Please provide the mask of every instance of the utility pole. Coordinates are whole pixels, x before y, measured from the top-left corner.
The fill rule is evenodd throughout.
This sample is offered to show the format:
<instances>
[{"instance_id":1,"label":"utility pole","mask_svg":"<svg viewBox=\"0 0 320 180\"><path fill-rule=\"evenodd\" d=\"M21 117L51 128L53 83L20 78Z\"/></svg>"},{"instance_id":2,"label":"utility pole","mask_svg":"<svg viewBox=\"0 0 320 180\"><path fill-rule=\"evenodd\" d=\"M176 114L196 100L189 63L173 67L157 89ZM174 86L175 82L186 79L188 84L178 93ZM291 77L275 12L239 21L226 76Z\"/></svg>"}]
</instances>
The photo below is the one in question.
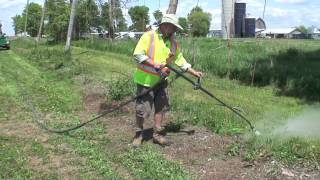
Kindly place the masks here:
<instances>
[{"instance_id":1,"label":"utility pole","mask_svg":"<svg viewBox=\"0 0 320 180\"><path fill-rule=\"evenodd\" d=\"M66 43L65 47L65 51L69 51L70 49L71 40L73 28L75 15L76 15L76 6L77 0L73 0L72 3L70 18L69 22L68 31Z\"/></svg>"},{"instance_id":2,"label":"utility pole","mask_svg":"<svg viewBox=\"0 0 320 180\"><path fill-rule=\"evenodd\" d=\"M113 35L113 4L114 6L113 1L115 0L109 0L109 33L108 31L109 35L109 38L112 39Z\"/></svg>"},{"instance_id":3,"label":"utility pole","mask_svg":"<svg viewBox=\"0 0 320 180\"><path fill-rule=\"evenodd\" d=\"M39 42L42 34L42 28L44 20L45 10L46 6L45 8L46 4L46 0L44 0L44 4L43 5L41 18L40 23L40 25L37 37L37 42Z\"/></svg>"},{"instance_id":4,"label":"utility pole","mask_svg":"<svg viewBox=\"0 0 320 180\"><path fill-rule=\"evenodd\" d=\"M30 0L27 0L26 13L25 23L24 30L24 36L28 35L27 34L27 30L26 32L27 27L28 15L29 1Z\"/></svg>"},{"instance_id":5,"label":"utility pole","mask_svg":"<svg viewBox=\"0 0 320 180\"><path fill-rule=\"evenodd\" d=\"M170 0L169 6L166 13L169 14L176 14L177 7L178 3L178 0Z\"/></svg>"}]
</instances>

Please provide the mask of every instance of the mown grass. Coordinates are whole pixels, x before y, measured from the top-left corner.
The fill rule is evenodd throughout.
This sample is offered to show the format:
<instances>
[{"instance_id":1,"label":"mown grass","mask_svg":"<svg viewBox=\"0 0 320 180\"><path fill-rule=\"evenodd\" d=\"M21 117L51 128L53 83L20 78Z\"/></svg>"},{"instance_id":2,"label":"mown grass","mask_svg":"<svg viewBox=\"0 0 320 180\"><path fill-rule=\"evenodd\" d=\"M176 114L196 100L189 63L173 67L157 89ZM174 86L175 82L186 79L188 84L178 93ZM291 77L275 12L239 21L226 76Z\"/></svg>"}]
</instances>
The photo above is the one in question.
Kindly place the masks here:
<instances>
[{"instance_id":1,"label":"mown grass","mask_svg":"<svg viewBox=\"0 0 320 180\"><path fill-rule=\"evenodd\" d=\"M57 173L53 170L50 172L43 172L30 168L30 163L31 157L35 157L40 158L43 164L49 164L48 158L48 154L46 150L43 145L35 140L15 137L9 136L4 136L0 135L0 157L1 155L0 164L1 167L0 172L0 178L3 179L34 179L32 178L56 179L58 178Z\"/></svg>"},{"instance_id":2,"label":"mown grass","mask_svg":"<svg viewBox=\"0 0 320 180\"><path fill-rule=\"evenodd\" d=\"M15 144L15 146L11 145L9 141L13 141L8 137L6 137L0 136L1 147L0 150L1 159L0 160L0 164L2 168L0 170L0 175L1 179L11 178L20 179L27 179L31 178L32 174L32 171L27 168L26 165L27 160L26 156L23 151L23 146L20 144Z\"/></svg>"},{"instance_id":3,"label":"mown grass","mask_svg":"<svg viewBox=\"0 0 320 180\"><path fill-rule=\"evenodd\" d=\"M104 52L106 49L89 50L84 48L74 48L71 54L64 54L60 45L52 47L44 46L35 47L31 43L28 47L24 41L16 41L14 53L12 51L6 51L1 60L1 81L9 85L1 86L0 97L8 106L13 106L17 108L6 108L5 104L1 104L1 113L6 115L6 121L10 115L15 114L14 109L30 111L24 107L24 103L20 97L20 89L18 83L22 83L34 101L37 107L43 112L53 113L52 118L59 120L50 124L56 127L71 124L78 123L79 119L74 113L81 110L81 98L83 93L80 85L75 83L74 78L81 75L96 79L105 83L106 87L128 89L125 91L115 91L113 95L109 94L111 98L118 99L133 93L127 90L132 88L131 81L124 82L125 77L121 74L131 75L134 70L134 63L131 57L123 54ZM189 176L178 163L168 161L151 146L146 146L141 149L141 153L133 151L104 151L103 149L111 148L108 139L103 142L95 142L88 139L75 139L65 136L62 141L71 145L78 154L86 157L89 166L83 170L92 171L104 177L121 177L118 172L112 169L112 164L116 163L128 170L134 178L146 178L154 175L153 169L164 172L168 178L188 178ZM304 101L294 98L277 96L277 91L270 86L264 87L249 87L236 81L222 79L214 73L208 72L203 85L228 104L238 106L244 109L247 117L255 123L270 122L275 125L279 124L283 121L298 114L307 106ZM193 91L191 85L180 79L173 84L171 95L173 121L193 124L206 127L215 132L223 134L245 133L249 131L246 124L231 112L219 106L215 106L215 102L199 91ZM272 157L288 164L310 163L310 167L315 167L320 160L319 151L320 153L319 140L310 141L303 139L290 138L279 141L274 137L266 136L259 137L250 136L246 141L244 159L251 160L260 158L262 154L271 154ZM101 135L105 132L94 128L102 129L101 125L94 125L89 132L96 132L93 137ZM6 56L14 59L10 63L4 60ZM260 131L265 130L267 135L268 129L261 126ZM54 140L53 144L62 143ZM201 67L198 61L195 66ZM81 129L78 135L84 133ZM220 40L213 40L220 44ZM144 151L149 155L142 155ZM120 76L121 83L117 81ZM46 88L39 89L42 85ZM239 146L234 151L243 147ZM13 53L19 54L19 58ZM298 151L294 147L299 147ZM144 164L148 164L149 168Z\"/></svg>"},{"instance_id":4,"label":"mown grass","mask_svg":"<svg viewBox=\"0 0 320 180\"><path fill-rule=\"evenodd\" d=\"M264 132L264 137L249 137L246 145L244 159L249 160L259 158L259 154L268 154L289 164L298 163L305 157L304 161L310 161L314 166L319 160L319 140L310 140L298 138L292 138L276 140L280 137L269 137L271 129L290 118L297 115L304 109L309 107L303 100L319 101L318 74L319 60L317 51L320 47L316 41L278 40L256 40L248 39L231 41L231 64L229 64L227 43L218 39L199 39L180 39L185 57L198 68L208 73L203 85L228 104L240 107L246 112L246 116L253 121L270 125L264 126L259 125L258 130ZM248 131L248 126L237 116L220 106L216 106L215 102L202 93L191 90L192 86L179 79L174 85L171 91L171 99L173 114L175 122L185 122L207 127L216 133L242 133ZM101 48L100 44L105 42L105 46L113 46L104 41L91 42L90 46L82 42L76 45L83 47L90 48L97 50L108 51L108 48ZM298 145L301 151L309 152L300 157L289 149ZM134 46L131 42L124 46L127 50L124 54L130 55ZM231 81L217 77L225 77L230 71L230 78L239 81ZM287 95L297 97L301 99L282 97L278 95ZM250 88L251 83L256 86ZM300 146L300 142L307 142ZM121 51L114 50L115 54Z\"/></svg>"},{"instance_id":5,"label":"mown grass","mask_svg":"<svg viewBox=\"0 0 320 180\"><path fill-rule=\"evenodd\" d=\"M27 46L24 45L30 41L18 40L13 43L14 51L7 51L1 54L1 73L2 81L9 86L1 86L0 98L7 102L6 106L15 107L5 109L5 104L1 104L1 113L6 114L6 118L0 120L16 121L19 123L29 122L32 117L31 108L26 106L25 97L29 98L32 100L35 107L43 116L39 117L33 117L42 120L45 114L50 114L49 127L59 128L79 123L79 118L76 113L82 110L82 102L83 88L81 84L75 80L78 76L86 76L90 79L94 78L98 81L105 83L114 83L110 89L115 89L124 86L114 81L118 76L122 77L129 72L133 72L132 66L127 63L131 60L126 56L120 56L111 53L91 52L85 55L82 54L86 49L74 49L73 54L64 54L62 46L47 47L49 46L35 46L32 42ZM94 178L119 179L124 179L123 175L116 168L112 167L114 163L125 169L131 169L125 162L130 161L136 164L136 157L129 152L112 150L112 146L108 137L98 143L94 140L86 139L88 135L94 138L104 135L104 128L101 124L93 125L75 132L74 137L68 136L50 135L49 143L56 147L65 143L71 146L76 155L85 158L85 164L79 163L82 172L85 178L90 179ZM179 164L168 161L160 153L150 146L145 148L152 156L150 159L147 155L139 159L150 164L150 170L143 167L134 167L140 173L134 172L128 174L134 178L145 177L152 174L153 169L165 170L167 176L176 179L175 177L182 177L183 169ZM40 177L36 171L31 170L24 172L16 171L18 175L28 178ZM119 92L109 93L112 98L120 97ZM7 149L13 148L15 140L14 139L8 148L3 151L3 155L7 153ZM37 153L41 154L43 149L37 146L34 146ZM27 163L20 166L16 166L13 171L17 168L28 167ZM121 155L125 155L127 161L118 161L124 157ZM6 178L17 177L7 173ZM15 119L17 115L23 116L25 118ZM29 155L25 152L21 152L27 158ZM52 175L52 178L60 177ZM189 176L184 173L183 177ZM4 61L9 58L11 61ZM48 149L43 150L49 153ZM15 162L5 162L9 164ZM18 156L14 154L13 157Z\"/></svg>"},{"instance_id":6,"label":"mown grass","mask_svg":"<svg viewBox=\"0 0 320 180\"><path fill-rule=\"evenodd\" d=\"M139 179L177 179L182 179L180 180L188 179L192 179L188 172L182 168L178 162L172 161L168 161L161 156L163 155L158 154L156 149L149 145L147 145L137 150L131 149L126 152L126 153L119 156L119 160ZM150 168L153 171L149 171Z\"/></svg>"}]
</instances>

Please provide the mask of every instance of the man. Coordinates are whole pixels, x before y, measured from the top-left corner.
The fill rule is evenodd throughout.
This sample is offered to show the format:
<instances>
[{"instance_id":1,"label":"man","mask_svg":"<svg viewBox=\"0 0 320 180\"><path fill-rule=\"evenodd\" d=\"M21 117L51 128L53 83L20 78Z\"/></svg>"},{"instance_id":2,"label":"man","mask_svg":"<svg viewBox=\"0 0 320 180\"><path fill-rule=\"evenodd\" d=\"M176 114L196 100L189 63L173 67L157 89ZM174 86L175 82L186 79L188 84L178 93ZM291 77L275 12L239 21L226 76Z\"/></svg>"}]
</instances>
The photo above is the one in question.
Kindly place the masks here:
<instances>
[{"instance_id":1,"label":"man","mask_svg":"<svg viewBox=\"0 0 320 180\"><path fill-rule=\"evenodd\" d=\"M153 86L162 79L169 75L169 70L164 65L173 63L180 67L184 71L188 72L196 77L202 77L204 73L192 69L190 64L184 58L177 43L174 39L174 33L178 30L183 28L178 23L177 18L172 14L165 14L162 19L158 29L145 32L140 39L134 51L134 58L138 64L138 66L134 75L134 81L137 85L137 94L140 94ZM153 142L161 145L165 145L169 144L162 131L161 123L163 119L165 111L167 111L169 107L169 103L167 91L167 83L165 80L163 83L159 84L149 93L140 98L137 99L136 104L136 133L133 142L133 147L139 147L142 142L143 125L144 119L148 118L151 112L152 106L154 106L155 113L154 115Z\"/></svg>"}]
</instances>

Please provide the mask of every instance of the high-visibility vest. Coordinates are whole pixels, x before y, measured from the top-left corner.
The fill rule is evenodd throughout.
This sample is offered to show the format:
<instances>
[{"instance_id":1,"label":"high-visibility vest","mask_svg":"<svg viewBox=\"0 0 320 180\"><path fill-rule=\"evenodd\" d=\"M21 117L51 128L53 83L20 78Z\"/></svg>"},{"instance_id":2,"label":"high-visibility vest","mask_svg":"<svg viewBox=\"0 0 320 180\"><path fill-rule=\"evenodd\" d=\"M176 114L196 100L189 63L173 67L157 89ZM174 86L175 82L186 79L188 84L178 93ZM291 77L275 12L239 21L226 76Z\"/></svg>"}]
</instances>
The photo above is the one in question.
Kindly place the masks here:
<instances>
[{"instance_id":1,"label":"high-visibility vest","mask_svg":"<svg viewBox=\"0 0 320 180\"><path fill-rule=\"evenodd\" d=\"M170 52L174 54L176 54L177 46L177 42L175 41L173 35L170 39L170 47L169 52L166 48L168 47L161 48L161 45L163 46L164 44L160 44L161 42L158 37L158 34L154 31L153 30L148 32L150 36L150 40L146 55L150 58L148 60L150 64L154 64L156 63L160 64L164 64L166 63L166 59L159 59L155 58L155 54L157 50L159 54L160 53L164 53L166 54L161 54L165 56L163 57L168 57ZM146 64L140 63L138 66L134 75L134 79L135 83L148 87L150 87L157 83L160 79L160 74L153 68L155 67Z\"/></svg>"}]
</instances>

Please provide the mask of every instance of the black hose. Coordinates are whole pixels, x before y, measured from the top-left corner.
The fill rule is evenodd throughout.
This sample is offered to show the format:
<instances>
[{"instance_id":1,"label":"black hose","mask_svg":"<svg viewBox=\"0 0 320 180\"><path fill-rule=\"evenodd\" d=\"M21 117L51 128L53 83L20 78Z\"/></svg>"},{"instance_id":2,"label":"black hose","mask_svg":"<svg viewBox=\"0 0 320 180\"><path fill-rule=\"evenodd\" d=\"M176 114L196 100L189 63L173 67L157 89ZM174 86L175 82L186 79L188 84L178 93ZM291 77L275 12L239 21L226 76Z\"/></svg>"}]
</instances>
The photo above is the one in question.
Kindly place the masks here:
<instances>
[{"instance_id":1,"label":"black hose","mask_svg":"<svg viewBox=\"0 0 320 180\"><path fill-rule=\"evenodd\" d=\"M118 110L124 106L134 101L138 98L143 96L153 90L166 80L162 79L160 81L156 83L156 84L145 91L134 97L120 104L116 107L104 111L98 115L84 122L69 128L63 129L54 129L50 128L44 123L39 120L40 114L35 108L32 103L32 102L28 97L27 99L26 91L23 90L23 96L26 100L28 105L31 109L33 112L34 117L34 121L43 129L49 132L54 133L60 133L58 134L69 132L80 128L104 116L117 110ZM254 131L254 127L248 119L237 111L235 108L228 105L215 96L210 92L204 88L198 83L192 80L184 74L180 72L174 68L170 65L165 65L171 70L175 72L178 76L176 77L182 77L193 85L195 89L196 88L199 89L220 103L219 105L223 106L227 108L244 120L245 120L250 127L252 131ZM22 86L21 89L23 89Z\"/></svg>"},{"instance_id":2,"label":"black hose","mask_svg":"<svg viewBox=\"0 0 320 180\"><path fill-rule=\"evenodd\" d=\"M190 83L196 88L199 89L208 95L213 98L220 103L221 103L221 105L227 108L244 120L250 127L250 128L253 132L255 128L254 127L250 121L244 116L241 114L236 110L232 107L228 105L214 95L206 89L202 87L199 83L197 83L188 77L184 74L180 72L176 69L171 66L172 65L167 64L166 66L171 70L175 72L177 74L182 77Z\"/></svg>"},{"instance_id":3,"label":"black hose","mask_svg":"<svg viewBox=\"0 0 320 180\"><path fill-rule=\"evenodd\" d=\"M98 115L82 123L69 128L63 129L54 129L50 128L44 123L40 121L40 113L36 110L31 101L27 96L23 88L23 98L25 98L28 105L31 109L33 112L34 118L33 118L36 123L43 129L49 132L54 133L64 133L72 131L80 128L108 114L120 109L122 107L134 101L138 98L143 96L147 94L151 91L158 87L158 86L166 80L160 80L160 81L156 83L156 84L145 91L130 99L120 104L116 107L104 111Z\"/></svg>"}]
</instances>

